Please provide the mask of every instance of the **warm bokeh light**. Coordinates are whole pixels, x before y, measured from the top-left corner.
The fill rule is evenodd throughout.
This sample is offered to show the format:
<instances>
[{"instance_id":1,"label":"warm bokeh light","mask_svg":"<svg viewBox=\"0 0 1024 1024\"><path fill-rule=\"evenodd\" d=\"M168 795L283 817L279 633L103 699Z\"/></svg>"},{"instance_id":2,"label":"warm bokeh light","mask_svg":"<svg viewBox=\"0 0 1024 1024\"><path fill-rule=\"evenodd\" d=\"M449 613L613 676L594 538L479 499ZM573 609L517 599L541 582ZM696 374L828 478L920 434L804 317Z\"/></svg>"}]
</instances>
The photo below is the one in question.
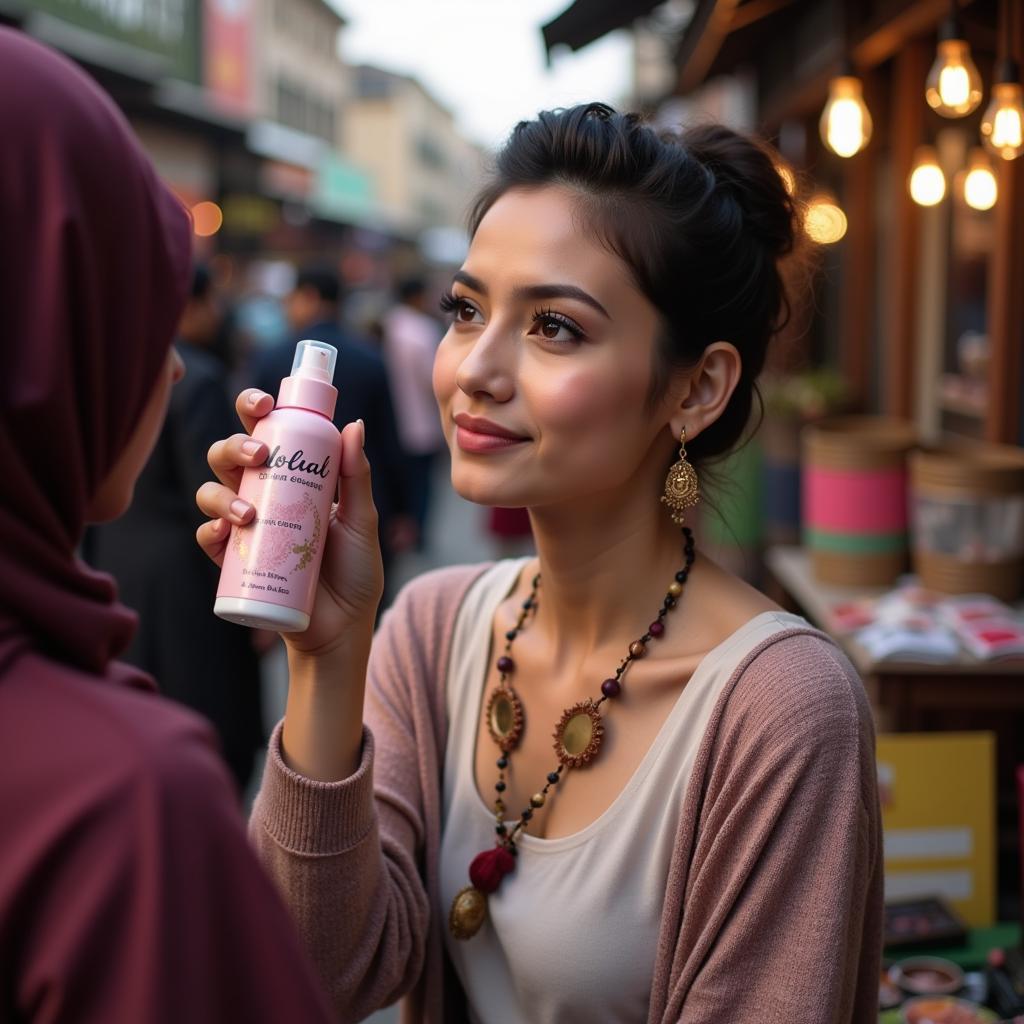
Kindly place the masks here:
<instances>
[{"instance_id":1,"label":"warm bokeh light","mask_svg":"<svg viewBox=\"0 0 1024 1024\"><path fill-rule=\"evenodd\" d=\"M972 59L969 46L965 40L952 38L939 41L936 58L926 79L926 100L931 107L943 116L952 118L965 116L977 108L982 98L982 79Z\"/></svg>"},{"instance_id":2,"label":"warm bokeh light","mask_svg":"<svg viewBox=\"0 0 1024 1024\"><path fill-rule=\"evenodd\" d=\"M991 209L996 203L998 196L998 185L989 160L982 149L976 147L971 153L968 169L963 179L963 196L967 204L975 210L984 211Z\"/></svg>"},{"instance_id":3,"label":"warm bokeh light","mask_svg":"<svg viewBox=\"0 0 1024 1024\"><path fill-rule=\"evenodd\" d=\"M810 200L804 213L804 230L811 240L820 244L834 244L845 236L847 229L847 217L841 208L829 196L819 195Z\"/></svg>"},{"instance_id":4,"label":"warm bokeh light","mask_svg":"<svg viewBox=\"0 0 1024 1024\"><path fill-rule=\"evenodd\" d=\"M915 155L914 166L909 179L910 195L918 205L933 206L942 201L946 192L946 183L944 174L939 164L935 150L929 146L918 147Z\"/></svg>"},{"instance_id":5,"label":"warm bokeh light","mask_svg":"<svg viewBox=\"0 0 1024 1024\"><path fill-rule=\"evenodd\" d=\"M209 201L204 201L194 205L191 211L193 223L193 232L200 237L207 237L216 234L220 229L223 223L223 214L220 207L216 203Z\"/></svg>"},{"instance_id":6,"label":"warm bokeh light","mask_svg":"<svg viewBox=\"0 0 1024 1024\"><path fill-rule=\"evenodd\" d=\"M992 99L984 114L981 125L981 138L987 148L1002 159L1013 160L1024 151L1024 107L1021 83L1014 81L1004 81L993 84Z\"/></svg>"},{"instance_id":7,"label":"warm bokeh light","mask_svg":"<svg viewBox=\"0 0 1024 1024\"><path fill-rule=\"evenodd\" d=\"M863 98L861 81L854 76L845 75L834 78L830 83L829 97L820 119L820 133L825 144L835 153L844 158L853 156L867 145L872 133L872 119Z\"/></svg>"}]
</instances>

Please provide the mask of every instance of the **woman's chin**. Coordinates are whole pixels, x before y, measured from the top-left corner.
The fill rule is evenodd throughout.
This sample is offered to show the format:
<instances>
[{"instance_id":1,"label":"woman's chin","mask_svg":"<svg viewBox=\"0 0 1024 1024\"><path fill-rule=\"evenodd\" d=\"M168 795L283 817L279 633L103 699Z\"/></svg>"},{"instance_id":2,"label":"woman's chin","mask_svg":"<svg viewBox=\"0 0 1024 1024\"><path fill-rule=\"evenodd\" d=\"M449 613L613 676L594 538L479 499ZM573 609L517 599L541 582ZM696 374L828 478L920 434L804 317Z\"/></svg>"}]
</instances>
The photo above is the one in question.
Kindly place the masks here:
<instances>
[{"instance_id":1,"label":"woman's chin","mask_svg":"<svg viewBox=\"0 0 1024 1024\"><path fill-rule=\"evenodd\" d=\"M467 472L453 464L451 475L452 488L461 498L472 503L488 507L518 508L527 504L526 497L521 486L516 486L506 478L501 478L499 474L475 472Z\"/></svg>"}]
</instances>

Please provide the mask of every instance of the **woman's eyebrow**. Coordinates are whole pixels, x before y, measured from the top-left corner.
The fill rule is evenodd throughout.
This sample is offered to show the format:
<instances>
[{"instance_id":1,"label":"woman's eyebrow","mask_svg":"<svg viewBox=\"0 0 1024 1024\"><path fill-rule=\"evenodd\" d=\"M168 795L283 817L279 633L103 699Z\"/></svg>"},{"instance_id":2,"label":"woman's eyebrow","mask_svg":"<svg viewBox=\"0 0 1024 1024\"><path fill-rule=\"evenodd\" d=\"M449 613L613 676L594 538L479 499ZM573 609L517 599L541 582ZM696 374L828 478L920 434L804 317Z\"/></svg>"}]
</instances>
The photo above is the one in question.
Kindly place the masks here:
<instances>
[{"instance_id":1,"label":"woman's eyebrow","mask_svg":"<svg viewBox=\"0 0 1024 1024\"><path fill-rule=\"evenodd\" d=\"M537 285L520 285L513 289L512 297L517 300L526 299L542 300L546 299L565 298L575 299L591 307L609 320L612 319L604 307L591 295L577 286L569 284L539 284ZM453 276L453 281L461 283L485 296L489 293L486 285L479 279L463 270L458 270Z\"/></svg>"}]
</instances>

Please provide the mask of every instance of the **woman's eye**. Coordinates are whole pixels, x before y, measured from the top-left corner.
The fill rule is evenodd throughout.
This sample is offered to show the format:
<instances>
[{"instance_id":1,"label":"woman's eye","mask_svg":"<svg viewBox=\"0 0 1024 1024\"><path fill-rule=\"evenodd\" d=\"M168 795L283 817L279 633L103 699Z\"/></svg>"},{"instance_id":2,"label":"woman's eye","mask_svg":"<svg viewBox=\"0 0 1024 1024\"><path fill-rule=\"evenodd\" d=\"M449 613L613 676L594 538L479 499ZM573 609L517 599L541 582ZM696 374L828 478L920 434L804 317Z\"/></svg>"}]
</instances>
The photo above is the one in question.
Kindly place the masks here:
<instances>
[{"instance_id":1,"label":"woman's eye","mask_svg":"<svg viewBox=\"0 0 1024 1024\"><path fill-rule=\"evenodd\" d=\"M479 316L482 323L482 317L474 307L464 300L457 300L455 308L455 318L461 322L469 323L474 322L475 318Z\"/></svg>"},{"instance_id":2,"label":"woman's eye","mask_svg":"<svg viewBox=\"0 0 1024 1024\"><path fill-rule=\"evenodd\" d=\"M580 341L583 337L583 331L571 321L558 315L549 313L536 313L534 319L535 330L544 340L561 343Z\"/></svg>"},{"instance_id":3,"label":"woman's eye","mask_svg":"<svg viewBox=\"0 0 1024 1024\"><path fill-rule=\"evenodd\" d=\"M455 296L450 293L446 293L441 297L440 307L443 312L449 315L454 322L473 323L475 317L479 315L479 311L466 300Z\"/></svg>"}]
</instances>

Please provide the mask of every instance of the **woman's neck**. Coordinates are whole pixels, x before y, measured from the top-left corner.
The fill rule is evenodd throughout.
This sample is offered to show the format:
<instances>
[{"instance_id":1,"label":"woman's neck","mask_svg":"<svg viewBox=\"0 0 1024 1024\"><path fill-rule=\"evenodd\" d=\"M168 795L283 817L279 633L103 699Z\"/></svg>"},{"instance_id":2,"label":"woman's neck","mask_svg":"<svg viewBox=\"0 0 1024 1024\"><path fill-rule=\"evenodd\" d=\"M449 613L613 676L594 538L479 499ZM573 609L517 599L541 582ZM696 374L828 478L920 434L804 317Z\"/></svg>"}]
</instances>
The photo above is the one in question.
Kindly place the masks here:
<instances>
[{"instance_id":1,"label":"woman's neck","mask_svg":"<svg viewBox=\"0 0 1024 1024\"><path fill-rule=\"evenodd\" d=\"M662 505L645 493L640 500L629 500L624 508L620 495L606 503L596 499L584 507L531 509L531 518L542 578L537 621L538 630L547 635L556 664L578 662L580 656L610 642L623 647L653 621L669 584L683 564L684 539Z\"/></svg>"}]
</instances>

